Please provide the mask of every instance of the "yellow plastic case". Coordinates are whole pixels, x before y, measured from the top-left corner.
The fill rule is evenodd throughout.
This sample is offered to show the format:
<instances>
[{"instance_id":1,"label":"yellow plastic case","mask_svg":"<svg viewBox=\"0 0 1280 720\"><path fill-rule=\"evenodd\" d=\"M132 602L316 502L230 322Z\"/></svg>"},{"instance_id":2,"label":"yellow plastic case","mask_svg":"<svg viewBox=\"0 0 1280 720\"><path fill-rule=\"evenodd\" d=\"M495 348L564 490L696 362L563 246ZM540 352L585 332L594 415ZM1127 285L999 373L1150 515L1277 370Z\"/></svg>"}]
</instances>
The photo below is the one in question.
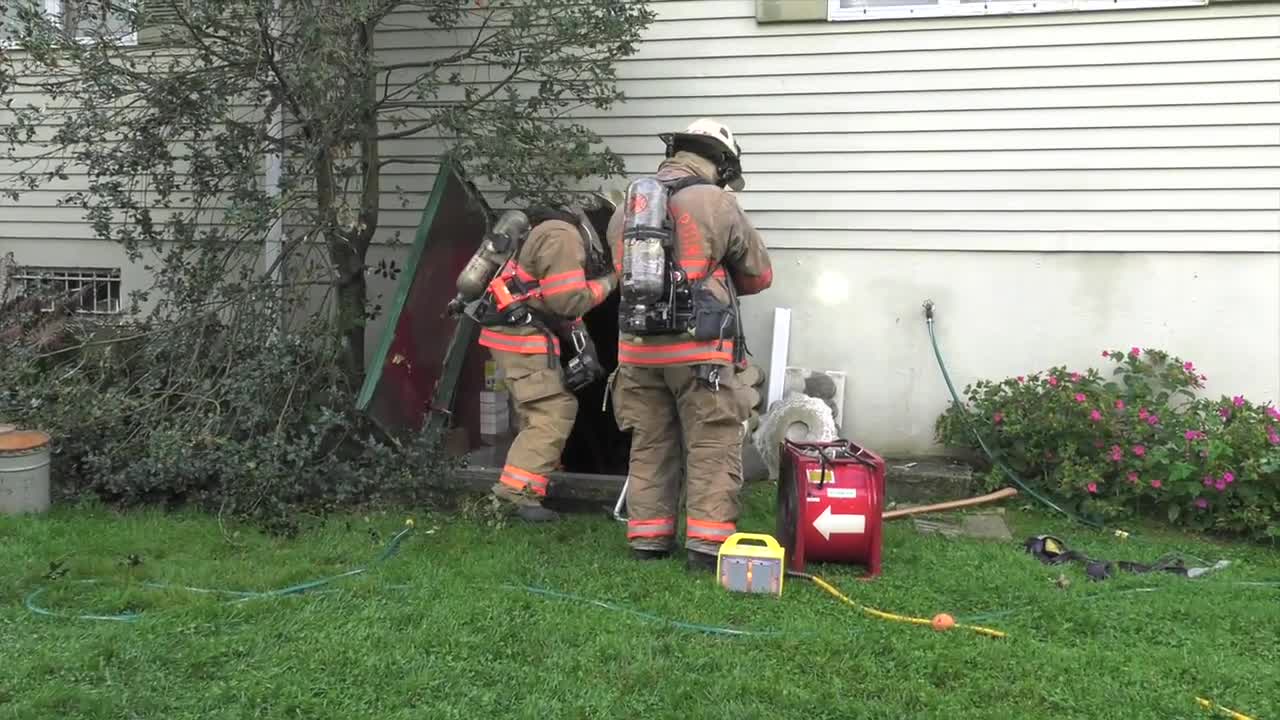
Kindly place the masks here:
<instances>
[{"instance_id":1,"label":"yellow plastic case","mask_svg":"<svg viewBox=\"0 0 1280 720\"><path fill-rule=\"evenodd\" d=\"M732 535L722 544L717 556L717 582L729 591L781 596L785 577L785 550L774 537L767 534L739 532ZM764 544L743 544L748 541L756 541Z\"/></svg>"}]
</instances>

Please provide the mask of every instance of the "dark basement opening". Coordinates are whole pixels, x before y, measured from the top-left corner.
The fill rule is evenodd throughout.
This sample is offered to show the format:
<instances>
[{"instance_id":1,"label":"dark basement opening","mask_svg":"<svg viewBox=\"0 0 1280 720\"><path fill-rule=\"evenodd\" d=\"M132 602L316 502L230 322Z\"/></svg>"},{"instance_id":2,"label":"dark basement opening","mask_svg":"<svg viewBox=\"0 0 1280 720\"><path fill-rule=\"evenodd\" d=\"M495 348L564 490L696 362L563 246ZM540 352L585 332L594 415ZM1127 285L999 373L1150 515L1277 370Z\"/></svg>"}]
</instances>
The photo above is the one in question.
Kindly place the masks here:
<instances>
[{"instance_id":1,"label":"dark basement opening","mask_svg":"<svg viewBox=\"0 0 1280 720\"><path fill-rule=\"evenodd\" d=\"M608 382L604 380L583 389L578 395L579 406L575 423L566 445L562 460L565 472L626 476L630 449L630 434L619 431L611 400L604 409ZM584 317L590 335L595 344L601 364L611 373L617 367L618 295L615 293Z\"/></svg>"},{"instance_id":2,"label":"dark basement opening","mask_svg":"<svg viewBox=\"0 0 1280 720\"><path fill-rule=\"evenodd\" d=\"M626 476L630 447L630 434L618 430L612 402L605 403L607 380L595 383L578 394L579 407L576 420L562 457L565 472ZM609 374L617 367L619 294L616 290L605 301L584 316L588 331L595 345L600 361ZM608 252L607 229L612 213L612 208L600 208L587 214Z\"/></svg>"}]
</instances>

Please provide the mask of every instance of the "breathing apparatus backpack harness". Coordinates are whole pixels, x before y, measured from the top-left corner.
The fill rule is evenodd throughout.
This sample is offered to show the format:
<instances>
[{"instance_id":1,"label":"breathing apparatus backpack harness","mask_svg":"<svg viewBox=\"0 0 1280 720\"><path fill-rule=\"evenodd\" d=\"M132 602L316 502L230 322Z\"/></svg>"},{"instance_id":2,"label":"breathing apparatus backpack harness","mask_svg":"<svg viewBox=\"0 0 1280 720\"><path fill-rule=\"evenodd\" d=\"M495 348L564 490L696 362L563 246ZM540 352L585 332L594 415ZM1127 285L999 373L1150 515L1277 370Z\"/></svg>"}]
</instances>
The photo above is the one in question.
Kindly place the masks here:
<instances>
[{"instance_id":1,"label":"breathing apparatus backpack harness","mask_svg":"<svg viewBox=\"0 0 1280 720\"><path fill-rule=\"evenodd\" d=\"M731 280L725 282L730 298L727 303L716 297L706 283L721 267L723 259L716 259L703 275L693 280L679 261L676 249L676 220L670 206L670 198L683 189L695 185L715 185L696 175L666 182L648 175L634 180L627 189L624 211L620 284L619 328L621 332L641 337L686 334L701 342L718 341L720 349L727 338L734 341L734 364L740 364L745 358L745 346L736 291ZM698 365L698 376L717 390L719 385L719 368L714 365Z\"/></svg>"},{"instance_id":2,"label":"breathing apparatus backpack harness","mask_svg":"<svg viewBox=\"0 0 1280 720\"><path fill-rule=\"evenodd\" d=\"M560 368L556 347L557 338L562 338L574 348L574 356L569 360L564 380L569 390L574 392L605 376L597 357L594 344L580 319L568 320L532 307L531 301L544 297L542 283L516 261L532 226L527 215L519 211L509 211L495 225L495 230L502 227L516 228L516 232L496 233L508 240L498 252L502 255L495 271L489 269L490 278L479 297L466 304L464 313L482 327L513 327L530 326L536 328L545 339L549 369ZM579 227L590 270L597 272L599 267L608 267L599 257L601 251L593 245L590 233ZM486 240L472 261L482 256L490 243ZM472 266L470 262L459 279L460 292L464 277ZM519 219L510 218L514 213Z\"/></svg>"},{"instance_id":3,"label":"breathing apparatus backpack harness","mask_svg":"<svg viewBox=\"0 0 1280 720\"><path fill-rule=\"evenodd\" d=\"M549 367L556 367L556 335L551 328L559 325L558 321L548 314L535 310L529 301L543 297L538 280L521 267L513 257L506 262L495 277L490 281L482 298L473 307L473 311L468 313L481 327L510 327L531 326L537 328L545 338Z\"/></svg>"}]
</instances>

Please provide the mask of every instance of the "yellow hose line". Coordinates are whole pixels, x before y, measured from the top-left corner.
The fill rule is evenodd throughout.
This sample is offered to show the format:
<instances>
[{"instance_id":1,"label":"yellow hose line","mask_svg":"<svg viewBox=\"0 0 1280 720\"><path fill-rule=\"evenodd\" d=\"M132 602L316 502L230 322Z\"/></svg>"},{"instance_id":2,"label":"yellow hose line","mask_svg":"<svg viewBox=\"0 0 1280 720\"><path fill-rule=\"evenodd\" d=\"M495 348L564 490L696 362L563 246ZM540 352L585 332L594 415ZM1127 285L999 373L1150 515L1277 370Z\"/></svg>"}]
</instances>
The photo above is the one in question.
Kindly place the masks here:
<instances>
[{"instance_id":1,"label":"yellow hose line","mask_svg":"<svg viewBox=\"0 0 1280 720\"><path fill-rule=\"evenodd\" d=\"M850 599L829 583L816 575L806 575L807 578L832 595L846 604L874 617L886 620L932 627L932 621L928 619L898 615L882 611L858 604ZM963 625L956 625L955 627L972 631L979 634L995 638L1005 638L1006 634L1001 631L979 626Z\"/></svg>"},{"instance_id":2,"label":"yellow hose line","mask_svg":"<svg viewBox=\"0 0 1280 720\"><path fill-rule=\"evenodd\" d=\"M1210 711L1217 710L1236 720L1255 720L1251 717L1217 704L1207 699L1196 697L1197 703L1203 708Z\"/></svg>"}]
</instances>

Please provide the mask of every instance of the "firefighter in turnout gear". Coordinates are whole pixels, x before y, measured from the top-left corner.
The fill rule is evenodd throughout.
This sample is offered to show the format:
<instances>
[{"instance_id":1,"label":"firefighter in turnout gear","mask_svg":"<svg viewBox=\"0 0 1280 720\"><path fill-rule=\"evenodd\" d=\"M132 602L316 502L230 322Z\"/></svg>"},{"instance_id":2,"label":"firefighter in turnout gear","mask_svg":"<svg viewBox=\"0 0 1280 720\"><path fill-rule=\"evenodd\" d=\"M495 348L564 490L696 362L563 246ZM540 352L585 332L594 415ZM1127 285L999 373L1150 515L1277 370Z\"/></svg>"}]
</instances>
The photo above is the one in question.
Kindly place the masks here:
<instances>
[{"instance_id":1,"label":"firefighter in turnout gear","mask_svg":"<svg viewBox=\"0 0 1280 720\"><path fill-rule=\"evenodd\" d=\"M533 523L557 520L557 513L541 505L548 488L548 474L560 466L561 456L575 421L579 403L574 394L577 373L562 370L561 351L574 353L571 371L584 359L594 362L594 350L581 318L613 292L617 282L603 247L584 213L543 207L526 210L531 230L491 285L488 296L501 295L517 310L506 312L507 322L482 322L479 344L487 349L506 380L520 428L509 450L499 480L491 491L498 497L515 505L520 517ZM594 374L582 381L584 385L605 375L596 365Z\"/></svg>"},{"instance_id":2,"label":"firefighter in turnout gear","mask_svg":"<svg viewBox=\"0 0 1280 720\"><path fill-rule=\"evenodd\" d=\"M619 366L612 379L612 397L619 428L632 434L627 493L628 541L634 557L647 560L669 556L675 546L682 475L685 482L685 544L689 569L714 569L719 546L736 530L742 482L740 455L749 409L742 406L734 367L746 360L737 296L759 293L772 285L772 268L766 246L730 191L744 188L740 162L741 151L730 130L712 120L702 118L682 132L660 135L667 146L666 157L653 176L632 181L606 232L622 291L619 315Z\"/></svg>"}]
</instances>

